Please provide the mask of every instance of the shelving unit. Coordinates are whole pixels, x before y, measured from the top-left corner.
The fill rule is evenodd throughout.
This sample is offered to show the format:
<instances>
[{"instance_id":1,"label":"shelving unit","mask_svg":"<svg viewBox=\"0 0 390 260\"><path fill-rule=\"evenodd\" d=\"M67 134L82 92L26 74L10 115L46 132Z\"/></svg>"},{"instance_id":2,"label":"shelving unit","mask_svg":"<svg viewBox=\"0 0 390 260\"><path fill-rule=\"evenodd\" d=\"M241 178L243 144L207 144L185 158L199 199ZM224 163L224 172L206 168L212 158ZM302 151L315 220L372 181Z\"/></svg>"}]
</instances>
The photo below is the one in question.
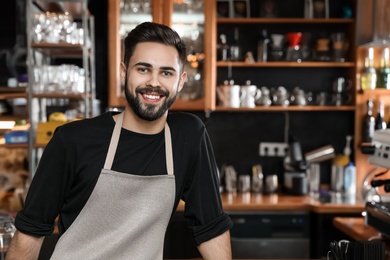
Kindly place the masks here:
<instances>
[{"instance_id":1,"label":"shelving unit","mask_svg":"<svg viewBox=\"0 0 390 260\"><path fill-rule=\"evenodd\" d=\"M41 145L36 145L35 139L38 122L46 122L46 100L72 100L81 101L83 107L79 109L84 112L80 116L85 118L92 117L94 113L93 101L95 100L95 76L94 17L89 14L87 4L88 0L38 0L40 1L27 0L27 20L28 44L28 55L27 59L29 80L27 90L28 107L30 124L29 153L29 170L31 177L39 160L39 148L45 148ZM62 64L77 64L84 71L84 75L80 74L79 77L84 77L84 83L81 92L74 92L74 89L64 92L42 90L38 92L34 84L35 77L34 72L34 68L45 66L61 65ZM52 39L38 41L34 40L33 33L34 33L33 22L34 15L47 11L46 16L50 15L49 4L55 4L59 10L64 10L55 15L69 14L71 18L69 22L76 22L77 26L76 30L79 38L73 42L66 41L62 38L55 41ZM82 84L75 80L76 84ZM62 70L57 73L64 73Z\"/></svg>"},{"instance_id":2,"label":"shelving unit","mask_svg":"<svg viewBox=\"0 0 390 260\"><path fill-rule=\"evenodd\" d=\"M351 79L355 86L355 67L356 67L354 50L355 42L355 19L337 17L338 14L333 9L330 18L313 18L311 19L303 18L303 0L301 6L298 2L288 15L293 17L285 17L265 18L261 17L254 11L251 12L248 18L216 18L217 30L215 40L220 33L227 35L228 43L233 39L232 30L233 26L238 29L240 37L239 44L243 53L251 51L256 58L257 50L257 41L260 36L260 32L264 29L268 31L269 35L273 33L284 34L288 32L296 32L309 33L311 38L309 41L311 48L314 48L314 43L315 37L322 34L330 36L332 32L344 32L349 42L349 48L345 62L339 62L329 61L323 62L312 60L308 60L300 62L278 61L272 61L248 63L241 61L236 61L232 62L220 61L216 61L217 86L230 76L235 80L235 84L242 84L247 80L259 87L264 85L273 88L280 86L285 86L287 90L291 91L294 87L298 86L307 91L314 92L318 92L322 91L331 92L332 88L332 78L343 77ZM291 106L287 107L273 106L269 108L259 106L249 110L261 111L353 111L355 106L354 99L348 106L307 106L297 107ZM250 7L254 6L254 10L259 10L258 7L263 2L253 1L249 1ZM230 111L230 109L220 107L216 104L211 106L217 111ZM308 69L315 72L317 77L322 76L322 78L316 78L308 73ZM271 79L269 73L273 73L272 76L277 76L277 72L280 72L279 77L275 77ZM352 87L350 95L355 97L355 91ZM286 86L280 79L282 74L286 84ZM333 7L341 4L332 1ZM241 108L239 110L247 111L249 109ZM315 84L313 81L320 82Z\"/></svg>"}]
</instances>

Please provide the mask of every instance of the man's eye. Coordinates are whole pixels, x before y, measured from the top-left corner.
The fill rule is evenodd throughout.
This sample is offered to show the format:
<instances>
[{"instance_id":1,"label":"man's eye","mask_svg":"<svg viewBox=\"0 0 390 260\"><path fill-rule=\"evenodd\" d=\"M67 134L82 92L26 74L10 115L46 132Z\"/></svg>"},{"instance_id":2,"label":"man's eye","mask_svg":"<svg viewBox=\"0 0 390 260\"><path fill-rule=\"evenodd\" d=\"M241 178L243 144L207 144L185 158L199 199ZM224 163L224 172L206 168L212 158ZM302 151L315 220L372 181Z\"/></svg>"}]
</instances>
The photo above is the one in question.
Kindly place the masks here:
<instances>
[{"instance_id":1,"label":"man's eye","mask_svg":"<svg viewBox=\"0 0 390 260\"><path fill-rule=\"evenodd\" d=\"M163 71L162 74L165 76L172 76L173 74L171 72L167 71Z\"/></svg>"},{"instance_id":2,"label":"man's eye","mask_svg":"<svg viewBox=\"0 0 390 260\"><path fill-rule=\"evenodd\" d=\"M148 68L138 68L138 71L142 73L147 73L149 71Z\"/></svg>"}]
</instances>

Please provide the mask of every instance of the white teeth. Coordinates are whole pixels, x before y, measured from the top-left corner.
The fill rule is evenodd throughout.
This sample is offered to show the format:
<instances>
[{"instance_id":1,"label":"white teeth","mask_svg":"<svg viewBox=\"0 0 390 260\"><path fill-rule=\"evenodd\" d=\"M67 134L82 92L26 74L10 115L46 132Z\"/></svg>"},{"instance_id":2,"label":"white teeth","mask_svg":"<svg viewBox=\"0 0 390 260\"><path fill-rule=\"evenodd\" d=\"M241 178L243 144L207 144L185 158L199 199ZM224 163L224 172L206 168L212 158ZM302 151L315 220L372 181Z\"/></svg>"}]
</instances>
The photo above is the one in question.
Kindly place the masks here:
<instances>
[{"instance_id":1,"label":"white teeth","mask_svg":"<svg viewBox=\"0 0 390 260\"><path fill-rule=\"evenodd\" d=\"M145 97L149 99L153 99L156 100L160 98L160 96L144 94Z\"/></svg>"}]
</instances>

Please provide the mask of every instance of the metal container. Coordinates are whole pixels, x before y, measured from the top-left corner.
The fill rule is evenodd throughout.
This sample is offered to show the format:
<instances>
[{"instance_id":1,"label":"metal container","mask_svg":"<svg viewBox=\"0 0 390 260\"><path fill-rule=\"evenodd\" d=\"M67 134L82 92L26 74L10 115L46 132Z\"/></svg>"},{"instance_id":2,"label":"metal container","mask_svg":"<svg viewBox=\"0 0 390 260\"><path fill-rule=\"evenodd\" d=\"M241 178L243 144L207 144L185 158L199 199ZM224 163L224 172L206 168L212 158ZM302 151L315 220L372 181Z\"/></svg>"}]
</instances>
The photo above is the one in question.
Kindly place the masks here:
<instances>
[{"instance_id":1,"label":"metal container","mask_svg":"<svg viewBox=\"0 0 390 260\"><path fill-rule=\"evenodd\" d=\"M252 168L252 192L257 193L262 193L263 191L263 175L262 166L260 165L253 165Z\"/></svg>"},{"instance_id":2,"label":"metal container","mask_svg":"<svg viewBox=\"0 0 390 260\"><path fill-rule=\"evenodd\" d=\"M225 174L225 179L226 187L226 191L230 193L233 193L237 192L237 173L233 166L226 166L225 170L224 168Z\"/></svg>"},{"instance_id":3,"label":"metal container","mask_svg":"<svg viewBox=\"0 0 390 260\"><path fill-rule=\"evenodd\" d=\"M336 165L332 165L331 174L331 190L335 192L340 192L340 193L344 191L343 186L344 188L344 166Z\"/></svg>"},{"instance_id":4,"label":"metal container","mask_svg":"<svg viewBox=\"0 0 390 260\"><path fill-rule=\"evenodd\" d=\"M276 193L278 189L278 179L277 175L273 175L275 174L271 175L267 175L265 181L265 193L269 194Z\"/></svg>"},{"instance_id":5,"label":"metal container","mask_svg":"<svg viewBox=\"0 0 390 260\"><path fill-rule=\"evenodd\" d=\"M308 184L309 192L311 195L315 194L319 192L320 180L320 164L318 163L311 163L309 167L307 168L307 172Z\"/></svg>"},{"instance_id":6,"label":"metal container","mask_svg":"<svg viewBox=\"0 0 390 260\"><path fill-rule=\"evenodd\" d=\"M251 188L250 179L250 175L240 175L239 178L239 185L238 190L243 193L250 192Z\"/></svg>"}]
</instances>

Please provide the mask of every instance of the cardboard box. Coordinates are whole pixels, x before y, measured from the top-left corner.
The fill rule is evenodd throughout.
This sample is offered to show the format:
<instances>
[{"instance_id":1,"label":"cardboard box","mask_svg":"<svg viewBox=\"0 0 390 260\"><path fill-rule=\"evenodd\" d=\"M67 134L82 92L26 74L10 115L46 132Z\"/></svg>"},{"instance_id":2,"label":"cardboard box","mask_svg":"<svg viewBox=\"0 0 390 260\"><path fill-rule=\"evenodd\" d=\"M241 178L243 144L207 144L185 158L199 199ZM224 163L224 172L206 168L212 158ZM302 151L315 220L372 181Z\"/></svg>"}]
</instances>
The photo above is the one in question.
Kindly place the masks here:
<instances>
[{"instance_id":1,"label":"cardboard box","mask_svg":"<svg viewBox=\"0 0 390 260\"><path fill-rule=\"evenodd\" d=\"M39 145L45 145L49 142L53 135L57 127L62 125L66 123L67 122L41 122L37 124L36 140L36 144Z\"/></svg>"},{"instance_id":2,"label":"cardboard box","mask_svg":"<svg viewBox=\"0 0 390 260\"><path fill-rule=\"evenodd\" d=\"M28 143L28 138L29 134L28 131L10 131L4 135L6 142L6 144L23 144Z\"/></svg>"}]
</instances>

